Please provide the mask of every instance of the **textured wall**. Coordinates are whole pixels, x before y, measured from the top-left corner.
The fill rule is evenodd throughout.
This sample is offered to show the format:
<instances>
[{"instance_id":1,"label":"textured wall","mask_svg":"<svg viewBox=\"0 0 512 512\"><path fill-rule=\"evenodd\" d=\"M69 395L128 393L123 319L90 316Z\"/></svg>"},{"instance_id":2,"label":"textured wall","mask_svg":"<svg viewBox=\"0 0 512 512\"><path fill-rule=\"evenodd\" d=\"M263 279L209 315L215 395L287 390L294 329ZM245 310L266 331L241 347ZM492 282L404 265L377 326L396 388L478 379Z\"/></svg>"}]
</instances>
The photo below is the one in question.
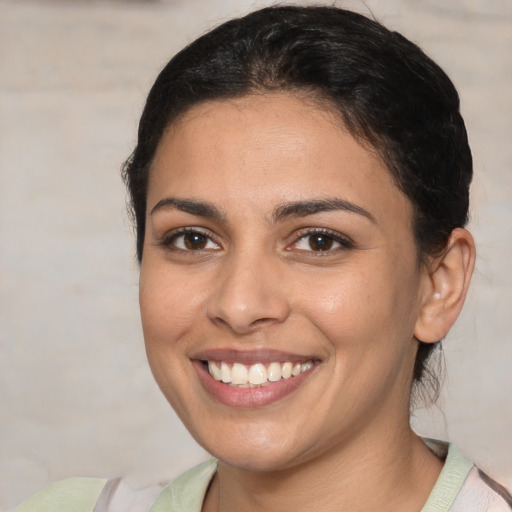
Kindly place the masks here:
<instances>
[{"instance_id":1,"label":"textured wall","mask_svg":"<svg viewBox=\"0 0 512 512\"><path fill-rule=\"evenodd\" d=\"M146 365L137 310L137 277L132 236L124 205L125 195L118 172L134 141L137 120L144 97L158 70L176 50L215 23L265 3L254 0L178 0L163 2L0 1L0 512L46 482L71 475L111 476L130 473L137 484L172 476L204 457L160 396ZM508 0L390 0L385 2L366 0L378 18L408 35L444 66L459 87L474 153L476 173L472 228L479 247L478 268L464 315L445 344L448 380L439 408L419 411L415 422L420 433L451 439L490 472L512 483L512 337L512 143L512 94L512 3ZM343 2L364 11L363 2Z\"/></svg>"}]
</instances>

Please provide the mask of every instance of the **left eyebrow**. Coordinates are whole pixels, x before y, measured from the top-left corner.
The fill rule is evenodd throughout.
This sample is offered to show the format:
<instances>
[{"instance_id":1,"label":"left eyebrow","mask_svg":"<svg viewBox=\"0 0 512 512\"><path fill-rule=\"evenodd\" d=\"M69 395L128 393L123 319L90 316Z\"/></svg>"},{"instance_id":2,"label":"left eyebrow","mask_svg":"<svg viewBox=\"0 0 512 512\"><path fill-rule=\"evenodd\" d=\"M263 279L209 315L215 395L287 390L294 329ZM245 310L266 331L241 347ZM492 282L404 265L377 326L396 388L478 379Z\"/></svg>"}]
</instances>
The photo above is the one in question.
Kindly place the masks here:
<instances>
[{"instance_id":1,"label":"left eyebrow","mask_svg":"<svg viewBox=\"0 0 512 512\"><path fill-rule=\"evenodd\" d=\"M351 202L338 198L328 198L324 199L316 199L286 203L276 208L271 216L275 223L290 217L303 217L323 212L336 211L344 211L360 215L366 218L376 225L376 221L372 214L363 208Z\"/></svg>"},{"instance_id":2,"label":"left eyebrow","mask_svg":"<svg viewBox=\"0 0 512 512\"><path fill-rule=\"evenodd\" d=\"M159 201L153 208L150 213L151 217L155 213L161 210L173 210L171 209L182 211L189 214L213 219L221 222L225 220L224 216L221 211L212 204L207 202L191 199L184 199L173 197L168 197Z\"/></svg>"}]
</instances>

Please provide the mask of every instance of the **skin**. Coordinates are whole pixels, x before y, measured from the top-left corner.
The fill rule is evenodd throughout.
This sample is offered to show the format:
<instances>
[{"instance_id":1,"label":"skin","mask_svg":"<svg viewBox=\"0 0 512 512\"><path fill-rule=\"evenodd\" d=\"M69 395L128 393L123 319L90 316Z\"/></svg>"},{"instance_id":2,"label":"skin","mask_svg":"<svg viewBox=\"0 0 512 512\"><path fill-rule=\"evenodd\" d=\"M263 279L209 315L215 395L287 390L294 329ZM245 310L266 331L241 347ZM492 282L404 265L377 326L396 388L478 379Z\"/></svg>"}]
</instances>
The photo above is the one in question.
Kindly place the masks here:
<instances>
[{"instance_id":1,"label":"skin","mask_svg":"<svg viewBox=\"0 0 512 512\"><path fill-rule=\"evenodd\" d=\"M147 228L140 277L140 304L148 359L159 387L196 440L221 461L204 504L204 510L352 510L420 510L434 484L442 465L409 428L409 400L417 343L413 336L429 341L448 330L462 304L472 264L472 241L463 229L455 234L447 253L451 259L449 268L442 259L429 266L420 265L412 230L412 209L409 200L394 184L384 164L373 152L359 144L329 111L297 95L275 93L203 104L190 110L164 133L151 169L148 194ZM271 403L250 408L224 405L204 387L198 375L197 357L208 350L230 350L237 352L279 350L316 363L315 367L294 391ZM330 199L342 200L347 208L292 214L286 205ZM330 248L320 252L313 236L320 233ZM184 227L198 231L200 243L181 231ZM183 211L183 200L194 201L196 206Z\"/></svg>"}]
</instances>

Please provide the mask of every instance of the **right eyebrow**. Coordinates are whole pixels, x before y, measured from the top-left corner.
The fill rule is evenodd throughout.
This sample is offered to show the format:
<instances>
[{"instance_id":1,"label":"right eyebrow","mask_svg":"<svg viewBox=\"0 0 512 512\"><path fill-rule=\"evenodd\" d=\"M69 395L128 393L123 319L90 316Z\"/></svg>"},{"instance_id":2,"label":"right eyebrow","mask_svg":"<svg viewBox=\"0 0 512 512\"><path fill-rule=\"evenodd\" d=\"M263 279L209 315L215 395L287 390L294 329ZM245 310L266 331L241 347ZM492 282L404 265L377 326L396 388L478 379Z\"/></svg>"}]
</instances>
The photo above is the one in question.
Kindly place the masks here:
<instances>
[{"instance_id":1,"label":"right eyebrow","mask_svg":"<svg viewBox=\"0 0 512 512\"><path fill-rule=\"evenodd\" d=\"M189 214L212 219L221 222L225 222L225 217L216 206L208 202L192 199L182 199L174 197L166 197L158 202L152 209L150 213L151 216L158 211L169 210L178 210Z\"/></svg>"},{"instance_id":2,"label":"right eyebrow","mask_svg":"<svg viewBox=\"0 0 512 512\"><path fill-rule=\"evenodd\" d=\"M355 203L336 197L329 198L313 199L288 203L283 204L276 208L273 214L274 221L281 221L289 217L304 217L322 212L337 211L344 211L356 214L365 217L376 225L376 220L371 213Z\"/></svg>"}]
</instances>

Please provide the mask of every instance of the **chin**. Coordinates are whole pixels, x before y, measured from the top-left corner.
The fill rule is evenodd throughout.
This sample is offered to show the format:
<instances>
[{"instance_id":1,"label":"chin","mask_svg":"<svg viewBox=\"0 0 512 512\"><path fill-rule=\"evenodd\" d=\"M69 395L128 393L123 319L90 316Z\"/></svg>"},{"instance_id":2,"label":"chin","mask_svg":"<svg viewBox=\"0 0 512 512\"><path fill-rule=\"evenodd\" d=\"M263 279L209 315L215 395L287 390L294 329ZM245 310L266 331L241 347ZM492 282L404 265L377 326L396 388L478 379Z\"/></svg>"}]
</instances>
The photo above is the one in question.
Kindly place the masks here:
<instances>
[{"instance_id":1,"label":"chin","mask_svg":"<svg viewBox=\"0 0 512 512\"><path fill-rule=\"evenodd\" d=\"M259 427L254 424L252 428L238 428L240 432L232 432L221 437L210 438L212 436L195 436L197 441L210 453L222 462L230 466L241 470L259 472L267 472L293 467L302 457L299 440L304 441L299 437L290 435L289 431L284 430L281 434L276 436L276 426ZM282 424L278 429L283 430Z\"/></svg>"},{"instance_id":2,"label":"chin","mask_svg":"<svg viewBox=\"0 0 512 512\"><path fill-rule=\"evenodd\" d=\"M261 472L259 473L278 471L290 468L299 463L298 458L295 454L279 452L271 454L268 450L264 451L258 450L238 450L230 449L230 450L212 454L223 463L236 469L251 472Z\"/></svg>"}]
</instances>

